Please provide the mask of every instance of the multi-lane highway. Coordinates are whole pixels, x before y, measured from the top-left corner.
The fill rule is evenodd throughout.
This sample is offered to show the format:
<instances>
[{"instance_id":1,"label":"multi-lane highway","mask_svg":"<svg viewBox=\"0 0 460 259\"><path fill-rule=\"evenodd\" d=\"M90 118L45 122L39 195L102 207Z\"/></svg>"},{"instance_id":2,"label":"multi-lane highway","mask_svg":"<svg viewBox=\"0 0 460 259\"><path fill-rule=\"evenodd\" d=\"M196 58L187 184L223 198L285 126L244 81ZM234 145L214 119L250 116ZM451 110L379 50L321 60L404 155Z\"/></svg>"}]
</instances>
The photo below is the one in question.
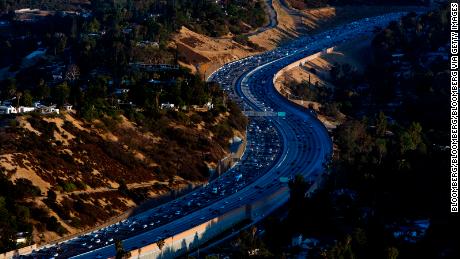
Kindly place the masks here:
<instances>
[{"instance_id":1,"label":"multi-lane highway","mask_svg":"<svg viewBox=\"0 0 460 259\"><path fill-rule=\"evenodd\" d=\"M307 180L314 181L323 171L324 163L332 151L332 143L327 131L320 121L307 109L294 105L278 94L273 86L273 75L288 64L328 47L336 45L349 39L371 33L377 27L381 27L400 17L403 13L395 13L382 16L364 19L311 37L304 37L271 51L227 64L211 75L209 80L218 82L240 105L247 114L253 115L248 126L246 150L240 162L219 178L183 197L163 205L156 207L111 226L60 243L41 248L26 256L30 258L106 258L115 256L114 239L122 240L125 250L133 250L185 231L219 215L262 199L287 186L278 180L281 176L290 177L301 173ZM288 195L287 191L279 195Z\"/></svg>"}]
</instances>

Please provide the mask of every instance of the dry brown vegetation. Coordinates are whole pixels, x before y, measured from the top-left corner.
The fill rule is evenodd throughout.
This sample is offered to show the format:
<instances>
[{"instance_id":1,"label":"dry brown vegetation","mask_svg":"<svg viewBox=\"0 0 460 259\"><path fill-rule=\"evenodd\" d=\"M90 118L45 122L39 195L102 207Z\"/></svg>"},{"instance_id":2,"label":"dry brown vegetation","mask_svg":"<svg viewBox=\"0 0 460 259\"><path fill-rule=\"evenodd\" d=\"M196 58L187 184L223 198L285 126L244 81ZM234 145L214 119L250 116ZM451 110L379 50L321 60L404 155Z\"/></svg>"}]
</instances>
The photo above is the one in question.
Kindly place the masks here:
<instances>
[{"instance_id":1,"label":"dry brown vegetation","mask_svg":"<svg viewBox=\"0 0 460 259\"><path fill-rule=\"evenodd\" d=\"M255 49L237 42L230 36L215 38L203 35L192 31L184 27L173 37L173 41L177 44L179 52L181 56L181 63L194 71L198 70L201 74L208 75L225 63L251 55L258 53L264 49L269 50L274 48L283 42L289 40L307 33L313 33L323 31L347 22L367 17L374 16L394 11L407 10L409 7L401 6L368 6L364 5L356 6L332 6L317 8L301 8L297 9L284 5L278 0L273 0L273 6L277 14L278 23L274 28L270 28L262 32L249 36L249 41L257 46Z\"/></svg>"},{"instance_id":2,"label":"dry brown vegetation","mask_svg":"<svg viewBox=\"0 0 460 259\"><path fill-rule=\"evenodd\" d=\"M163 125L161 131L151 131L139 126L122 116L115 118L106 117L92 122L86 122L69 113L52 117L45 117L34 114L22 116L12 119L3 118L12 126L0 128L0 169L11 182L21 178L30 179L39 192L37 196L26 198L31 207L41 207L45 210L42 214L54 216L62 227L59 234L74 233L101 223L153 197L186 187L190 184L203 182L207 180L209 169L207 165L216 164L217 160L226 155L226 143L233 133L236 121L228 114L215 117L206 112L188 112L182 120L166 115L159 119ZM56 234L52 233L32 215L35 230L34 241L38 242L56 238ZM190 125L192 120L202 127ZM38 233L46 233L40 240ZM219 118L219 124L215 123L215 118Z\"/></svg>"},{"instance_id":3,"label":"dry brown vegetation","mask_svg":"<svg viewBox=\"0 0 460 259\"><path fill-rule=\"evenodd\" d=\"M320 55L319 57L305 63L301 66L297 66L291 69L286 71L279 76L275 83L277 90L287 94L291 93L290 88L295 85L298 85L304 82L309 82L313 85L317 85L321 87L336 88L331 81L329 72L334 65L341 64L349 64L353 69L360 73L364 72L366 66L373 61L367 57L371 56L370 41L370 37L363 37L347 42L335 47L333 51ZM319 119L330 129L336 128L343 121L344 117L336 118L328 117L320 114ZM319 112L322 103L315 102L310 100L302 100L290 99L294 102L305 107L312 107Z\"/></svg>"}]
</instances>

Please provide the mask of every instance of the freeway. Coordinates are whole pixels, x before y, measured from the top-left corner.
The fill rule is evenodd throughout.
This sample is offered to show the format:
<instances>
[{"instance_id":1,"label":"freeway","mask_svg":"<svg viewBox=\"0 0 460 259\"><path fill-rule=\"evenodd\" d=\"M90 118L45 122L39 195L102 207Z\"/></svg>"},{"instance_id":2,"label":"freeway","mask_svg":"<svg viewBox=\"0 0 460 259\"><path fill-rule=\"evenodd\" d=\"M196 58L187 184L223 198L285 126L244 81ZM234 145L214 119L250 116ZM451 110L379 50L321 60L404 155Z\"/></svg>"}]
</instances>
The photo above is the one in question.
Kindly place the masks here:
<instances>
[{"instance_id":1,"label":"freeway","mask_svg":"<svg viewBox=\"0 0 460 259\"><path fill-rule=\"evenodd\" d=\"M386 26L390 21L398 19L403 13L395 13L381 16L363 19L314 36L303 37L274 50L258 55L249 57L227 64L211 75L208 80L218 82L229 95L236 100L245 112L261 116L251 117L247 132L247 148L241 160L228 171L208 184L183 197L154 208L102 229L56 244L45 246L24 257L29 258L106 258L115 256L114 239L122 239L125 250L131 251L190 229L220 215L263 199L281 190L287 190L286 184L278 181L279 177L292 177L297 174L302 174L308 181L316 181L324 171L324 165L332 151L332 143L326 129L313 113L307 109L294 105L278 94L273 85L273 75L282 68L304 57L353 38L371 34L376 27ZM289 192L279 192L283 200L287 200ZM277 114L281 112L286 116L265 116L269 114Z\"/></svg>"}]
</instances>

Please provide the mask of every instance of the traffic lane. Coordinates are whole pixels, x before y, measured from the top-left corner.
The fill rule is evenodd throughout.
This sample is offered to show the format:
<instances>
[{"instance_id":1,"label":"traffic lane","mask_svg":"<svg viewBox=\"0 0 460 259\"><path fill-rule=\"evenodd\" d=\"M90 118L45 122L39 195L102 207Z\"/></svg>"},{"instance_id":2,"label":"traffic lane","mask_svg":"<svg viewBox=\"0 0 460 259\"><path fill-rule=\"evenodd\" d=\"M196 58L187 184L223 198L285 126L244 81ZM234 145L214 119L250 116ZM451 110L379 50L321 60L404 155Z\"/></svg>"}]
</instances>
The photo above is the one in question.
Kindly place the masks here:
<instances>
[{"instance_id":1,"label":"traffic lane","mask_svg":"<svg viewBox=\"0 0 460 259\"><path fill-rule=\"evenodd\" d=\"M160 228L155 231L143 233L137 236L132 240L131 239L125 240L124 244L129 248L132 246L131 248L136 247L136 244L139 244L139 240L142 244L142 240L144 240L148 237L154 236L160 234L157 232L161 232L161 228ZM297 161L298 155L302 153L300 152L296 152L298 151L295 144L291 146L292 150L294 150L295 156L296 157L293 157L292 161ZM224 201L219 202L221 203L217 203L214 207L212 206L208 207L212 210L221 209L221 205ZM179 224L175 223L178 221L174 221L173 224L172 228L176 229L180 227ZM241 205L242 204L235 203L237 204L231 204L230 209L233 207L237 207ZM188 229L189 225L186 224L182 225ZM274 180L269 178L268 182L272 182ZM101 253L101 251L96 250L96 253ZM249 196L255 196L251 194L253 193L249 193ZM179 221L181 222L186 221L183 219ZM133 245L129 243L134 242ZM204 216L200 216L201 219ZM294 130L292 130L293 134Z\"/></svg>"},{"instance_id":2,"label":"traffic lane","mask_svg":"<svg viewBox=\"0 0 460 259\"><path fill-rule=\"evenodd\" d=\"M227 205L225 200L231 200L235 197L231 197L228 199L224 199L202 210L178 220L174 221L170 224L163 227L160 227L151 231L139 234L134 239L130 238L122 242L127 248L139 247L135 245L144 240L154 240L150 238L155 238L157 239L163 235L171 232L165 232L165 228L170 229L174 229L174 232L185 230L190 228L190 224L194 224L199 225L199 221L203 221L202 217L208 218L212 217L214 213L208 211L213 210L219 209L220 210L222 206L228 205L227 208L229 210L243 205L248 202L244 200L240 201L235 199L237 201ZM108 246L73 258L89 258L100 255L105 256L109 255L110 256L113 252L113 246ZM252 190L252 186L249 186L244 189L233 196L254 197L254 193L258 199L257 194ZM183 222L191 220L192 223L187 223L181 224L176 222ZM272 176L266 180L271 182L273 177ZM263 177L267 175L268 173L261 176ZM259 183L257 180L254 184Z\"/></svg>"}]
</instances>

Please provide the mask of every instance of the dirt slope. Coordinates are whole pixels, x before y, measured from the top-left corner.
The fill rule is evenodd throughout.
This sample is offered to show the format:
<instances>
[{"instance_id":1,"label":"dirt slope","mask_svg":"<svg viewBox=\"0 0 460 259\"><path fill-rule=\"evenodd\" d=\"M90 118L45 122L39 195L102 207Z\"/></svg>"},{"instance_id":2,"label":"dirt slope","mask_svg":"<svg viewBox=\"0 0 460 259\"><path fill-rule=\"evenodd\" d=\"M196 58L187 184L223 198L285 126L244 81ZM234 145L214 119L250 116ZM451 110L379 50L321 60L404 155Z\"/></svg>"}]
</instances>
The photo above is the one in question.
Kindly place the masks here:
<instances>
[{"instance_id":1,"label":"dirt slope","mask_svg":"<svg viewBox=\"0 0 460 259\"><path fill-rule=\"evenodd\" d=\"M199 34L192 31L185 27L182 27L178 34L173 36L173 40L177 46L180 54L180 60L194 70L198 69L200 73L208 75L222 65L226 63L255 53L255 51L248 47L233 41L231 37L214 38Z\"/></svg>"},{"instance_id":2,"label":"dirt slope","mask_svg":"<svg viewBox=\"0 0 460 259\"><path fill-rule=\"evenodd\" d=\"M334 64L347 64L351 65L353 69L359 72L363 72L366 67L372 60L368 59L371 55L371 37L363 37L346 42L334 48L332 52L322 55L300 66L298 66L286 71L279 76L275 83L276 90L290 94L289 86L293 84L299 84L305 81L310 81L314 86L317 82L319 86L333 88L335 87L330 81L329 71ZM336 120L320 115L319 114L319 119L325 124L327 128L332 129L336 127L340 122L340 120ZM290 100L305 107L309 107L309 105L313 105L314 109L318 110L322 104L308 100L298 100L292 99Z\"/></svg>"},{"instance_id":3,"label":"dirt slope","mask_svg":"<svg viewBox=\"0 0 460 259\"><path fill-rule=\"evenodd\" d=\"M281 43L307 33L313 33L329 29L338 25L362 18L379 15L394 11L409 10L413 7L397 6L344 6L336 7L332 6L328 7L302 10L298 10L290 7L284 0L273 0L273 8L276 12L277 16L277 22L276 26L254 34L250 34L249 40L259 46L267 50L273 49ZM261 50L255 50L240 44L232 40L231 36L216 38L207 37L191 31L184 27L173 37L173 41L177 44L181 57L181 64L188 67L194 71L198 69L200 73L207 76L222 65L228 62L258 53Z\"/></svg>"},{"instance_id":4,"label":"dirt slope","mask_svg":"<svg viewBox=\"0 0 460 259\"><path fill-rule=\"evenodd\" d=\"M166 130L159 132L151 131L136 125L122 116L114 119L106 118L89 122L81 120L73 113L64 113L57 116L25 115L14 118L0 118L9 121L4 125L14 125L0 128L0 175L13 183L22 178L30 180L32 185L39 189L38 194L17 202L32 209L40 208L47 217L54 216L70 235L102 223L118 216L146 200L166 193L172 190L178 190L207 181L209 170L208 165L215 165L217 161L229 154L219 142L226 140L214 137L211 131L212 127L202 122L198 123L202 127L186 125L170 118L162 118ZM34 227L33 238L36 243L51 241L59 236L53 231L48 231L41 221L31 216ZM228 114L224 114L216 120L208 123L227 123ZM190 111L186 116L197 115ZM243 134L232 127L233 132Z\"/></svg>"}]
</instances>

